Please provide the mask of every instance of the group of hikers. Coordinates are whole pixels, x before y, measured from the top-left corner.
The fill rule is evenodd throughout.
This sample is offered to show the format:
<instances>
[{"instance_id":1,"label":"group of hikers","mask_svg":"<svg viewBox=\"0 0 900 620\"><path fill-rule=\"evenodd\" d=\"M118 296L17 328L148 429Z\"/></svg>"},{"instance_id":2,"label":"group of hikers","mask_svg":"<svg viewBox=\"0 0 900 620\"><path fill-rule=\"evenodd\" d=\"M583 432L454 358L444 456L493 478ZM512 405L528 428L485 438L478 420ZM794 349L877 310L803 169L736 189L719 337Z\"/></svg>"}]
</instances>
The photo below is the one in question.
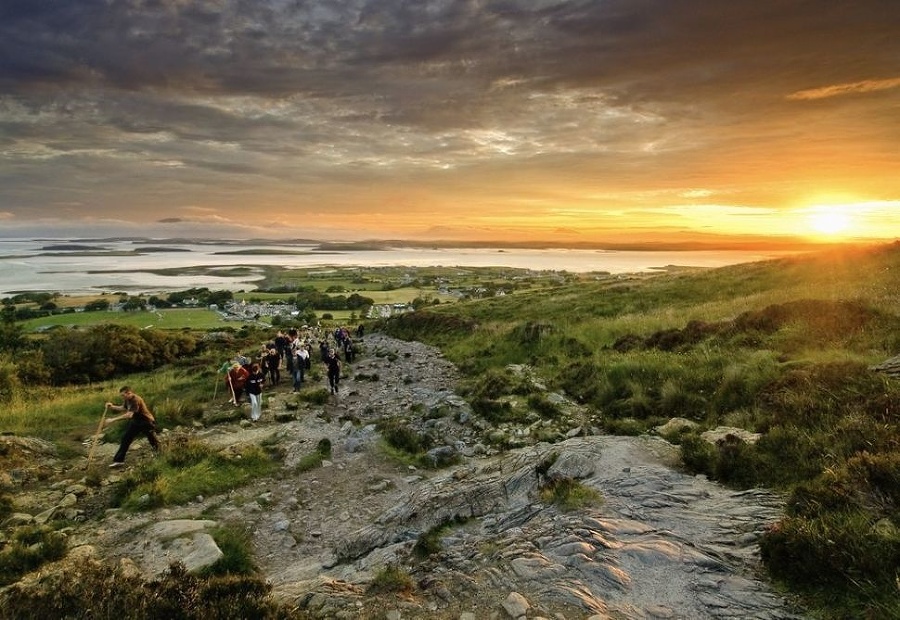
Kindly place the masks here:
<instances>
[{"instance_id":1,"label":"group of hikers","mask_svg":"<svg viewBox=\"0 0 900 620\"><path fill-rule=\"evenodd\" d=\"M221 367L230 396L229 403L240 407L242 395L246 393L251 406L250 419L257 422L261 417L263 388L267 383L273 386L280 383L282 363L287 374L292 382L293 392L297 392L305 381L306 372L311 369L313 345L317 342L319 359L325 366L330 391L334 396L338 393L342 364L338 351L342 352L346 363L352 363L356 353L355 345L346 327L338 327L330 334L305 326L301 329L279 330L272 340L261 345L258 353L251 358L241 354ZM122 437L119 447L109 467L114 468L123 466L126 454L132 442L141 435L145 435L153 449L158 452L160 448L155 418L142 398L126 385L119 390L124 402L120 406L108 401L105 409L124 412L119 416L104 420L103 427L123 419L129 419L129 425ZM362 324L356 329L356 337L361 338L365 332ZM329 335L333 340L334 345L329 340Z\"/></svg>"}]
</instances>

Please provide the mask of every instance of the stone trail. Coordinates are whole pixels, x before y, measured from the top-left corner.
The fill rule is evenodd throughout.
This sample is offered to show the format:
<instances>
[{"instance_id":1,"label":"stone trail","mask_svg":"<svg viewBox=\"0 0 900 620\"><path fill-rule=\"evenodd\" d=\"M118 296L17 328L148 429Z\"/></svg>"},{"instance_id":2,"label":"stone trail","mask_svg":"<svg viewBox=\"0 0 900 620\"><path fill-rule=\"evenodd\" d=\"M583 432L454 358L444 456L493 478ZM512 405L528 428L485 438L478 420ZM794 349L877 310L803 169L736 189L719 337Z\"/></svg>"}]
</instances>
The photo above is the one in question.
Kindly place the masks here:
<instances>
[{"instance_id":1,"label":"stone trail","mask_svg":"<svg viewBox=\"0 0 900 620\"><path fill-rule=\"evenodd\" d=\"M373 333L364 339L364 357L346 369L341 393L322 407L306 407L289 416L293 396L283 387L270 392L262 423L209 427L195 431L196 436L223 449L266 441L284 450L283 469L278 475L219 497L198 498L187 506L136 514L109 511L102 518L86 520L69 536L79 558L86 554L116 560L125 568L153 576L178 557L215 558L206 535L215 524L245 524L250 528L256 558L275 595L315 618L426 618L471 620L483 618L652 619L751 618L769 620L804 617L762 579L758 556L758 537L780 515L780 497L762 490L738 492L675 469L676 449L659 437L582 436L575 416L557 433L566 440L499 452L482 443L486 426L452 390L458 373L436 349ZM383 416L403 419L461 460L456 466L423 471L385 457L374 423ZM565 512L539 498L542 482L570 478L598 492L603 500L598 506ZM417 588L410 596L367 595L368 584L388 565L397 565L412 576ZM324 438L331 440L333 455L320 469L298 473L295 465ZM416 553L416 542L439 527L438 548L426 556Z\"/></svg>"}]
</instances>

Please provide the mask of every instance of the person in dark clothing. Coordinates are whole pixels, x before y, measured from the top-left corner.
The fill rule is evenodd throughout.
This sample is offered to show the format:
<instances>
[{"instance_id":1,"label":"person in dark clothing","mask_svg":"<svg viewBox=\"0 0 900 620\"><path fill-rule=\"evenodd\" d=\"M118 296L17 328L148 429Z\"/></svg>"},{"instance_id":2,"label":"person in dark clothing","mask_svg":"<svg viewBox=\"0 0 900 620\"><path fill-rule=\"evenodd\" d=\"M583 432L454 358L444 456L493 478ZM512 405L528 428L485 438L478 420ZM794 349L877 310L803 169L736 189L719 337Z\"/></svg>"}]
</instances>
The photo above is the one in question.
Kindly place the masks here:
<instances>
[{"instance_id":1,"label":"person in dark clothing","mask_svg":"<svg viewBox=\"0 0 900 620\"><path fill-rule=\"evenodd\" d=\"M288 338L283 331L279 330L274 340L275 348L278 354L280 364L281 359L285 357L289 346L290 342Z\"/></svg>"},{"instance_id":2,"label":"person in dark clothing","mask_svg":"<svg viewBox=\"0 0 900 620\"><path fill-rule=\"evenodd\" d=\"M257 421L261 418L262 402L262 393L265 382L265 377L258 363L251 364L250 372L246 384L246 389L251 406L251 421Z\"/></svg>"},{"instance_id":3,"label":"person in dark clothing","mask_svg":"<svg viewBox=\"0 0 900 620\"><path fill-rule=\"evenodd\" d=\"M337 394L338 390L341 371L341 363L337 354L333 349L329 349L324 361L327 368L327 373L330 390L332 394Z\"/></svg>"},{"instance_id":4,"label":"person in dark clothing","mask_svg":"<svg viewBox=\"0 0 900 620\"><path fill-rule=\"evenodd\" d=\"M305 345L298 341L298 345L294 351L295 355L294 366L293 391L296 392L300 390L305 379L306 370L308 369L309 356L309 352Z\"/></svg>"},{"instance_id":5,"label":"person in dark clothing","mask_svg":"<svg viewBox=\"0 0 900 620\"><path fill-rule=\"evenodd\" d=\"M264 374L267 373L269 377L269 383L274 386L280 382L280 356L276 348L270 348L268 350L263 358L264 368Z\"/></svg>"},{"instance_id":6,"label":"person in dark clothing","mask_svg":"<svg viewBox=\"0 0 900 620\"><path fill-rule=\"evenodd\" d=\"M295 372L295 363L296 359L295 348L295 343L299 337L299 333L297 329L292 328L288 331L287 342L284 353L285 365L289 377L293 377Z\"/></svg>"},{"instance_id":7,"label":"person in dark clothing","mask_svg":"<svg viewBox=\"0 0 900 620\"><path fill-rule=\"evenodd\" d=\"M347 363L350 364L353 362L354 356L355 351L353 343L349 337L344 340L343 348L344 350L344 358Z\"/></svg>"},{"instance_id":8,"label":"person in dark clothing","mask_svg":"<svg viewBox=\"0 0 900 620\"><path fill-rule=\"evenodd\" d=\"M116 405L111 402L106 402L106 407L115 411L123 411L122 415L106 420L103 427L123 419L129 419L129 424L121 440L120 445L110 465L111 468L123 466L126 454L134 439L143 434L156 452L160 451L160 444L156 432L156 420L143 399L132 391L131 387L125 386L120 389L123 400L123 405Z\"/></svg>"}]
</instances>

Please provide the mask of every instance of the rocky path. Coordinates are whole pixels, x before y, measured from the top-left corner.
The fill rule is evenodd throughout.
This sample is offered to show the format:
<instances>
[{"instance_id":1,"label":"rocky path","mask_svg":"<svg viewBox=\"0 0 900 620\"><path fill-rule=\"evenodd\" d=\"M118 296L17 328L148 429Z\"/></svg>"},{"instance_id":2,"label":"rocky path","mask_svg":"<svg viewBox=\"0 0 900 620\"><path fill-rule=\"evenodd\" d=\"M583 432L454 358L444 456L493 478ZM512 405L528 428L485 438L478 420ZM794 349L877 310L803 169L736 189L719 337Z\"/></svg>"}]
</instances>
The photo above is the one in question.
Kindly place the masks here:
<instances>
[{"instance_id":1,"label":"rocky path","mask_svg":"<svg viewBox=\"0 0 900 620\"><path fill-rule=\"evenodd\" d=\"M223 448L244 443L276 443L285 455L281 473L221 497L199 498L188 506L136 515L111 514L72 535L72 541L148 575L164 570L171 559L202 551L200 538L173 545L180 532L205 531L214 523L246 524L251 529L256 558L277 596L316 618L562 618L669 619L734 618L783 619L803 617L760 578L757 541L763 529L778 517L779 498L763 491L736 492L676 470L674 448L661 439L648 437L574 436L555 444L544 443L499 453L480 443L483 431L463 400L452 392L456 371L435 349L374 334L364 340L365 355L346 370L341 394L323 406L300 408L293 420L281 421L294 397L283 387L268 395L268 407L260 425L213 426L196 432L200 439ZM373 424L382 417L403 418L416 428L439 437L460 463L443 469L417 469L386 457ZM565 512L540 500L540 484L553 479L575 479L600 493L603 501L595 507ZM398 566L414 579L415 589L404 596L366 594L366 586L388 565ZM325 437L332 442L332 457L319 468L299 473L295 465ZM414 553L417 540L441 527L438 546L427 555ZM162 536L159 523L175 524Z\"/></svg>"}]
</instances>

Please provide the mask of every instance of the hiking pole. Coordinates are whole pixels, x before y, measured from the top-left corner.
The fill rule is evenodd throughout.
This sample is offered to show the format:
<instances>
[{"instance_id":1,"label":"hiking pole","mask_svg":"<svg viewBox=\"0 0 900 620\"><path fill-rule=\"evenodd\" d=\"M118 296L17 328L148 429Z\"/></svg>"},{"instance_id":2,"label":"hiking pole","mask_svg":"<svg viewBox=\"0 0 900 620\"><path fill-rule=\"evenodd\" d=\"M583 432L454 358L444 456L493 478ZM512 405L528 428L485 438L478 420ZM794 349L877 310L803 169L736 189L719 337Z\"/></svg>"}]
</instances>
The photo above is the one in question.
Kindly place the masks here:
<instances>
[{"instance_id":1,"label":"hiking pole","mask_svg":"<svg viewBox=\"0 0 900 620\"><path fill-rule=\"evenodd\" d=\"M105 405L97 430L96 434L94 436L91 447L89 451L87 464L85 469L89 468L101 433L105 422L105 418L108 410L108 405Z\"/></svg>"}]
</instances>

